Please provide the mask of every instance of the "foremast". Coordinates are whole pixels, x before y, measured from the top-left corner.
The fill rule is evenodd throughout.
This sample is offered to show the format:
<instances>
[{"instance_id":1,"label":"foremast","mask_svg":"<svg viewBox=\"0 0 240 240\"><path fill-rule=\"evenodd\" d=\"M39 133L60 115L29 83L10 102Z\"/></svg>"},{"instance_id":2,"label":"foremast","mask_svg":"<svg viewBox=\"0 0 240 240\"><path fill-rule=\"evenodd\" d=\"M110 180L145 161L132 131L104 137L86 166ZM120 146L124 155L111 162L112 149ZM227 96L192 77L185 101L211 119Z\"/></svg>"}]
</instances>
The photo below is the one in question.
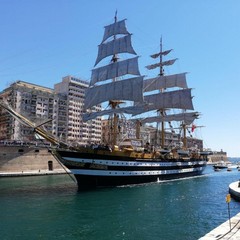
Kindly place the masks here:
<instances>
[{"instance_id":1,"label":"foremast","mask_svg":"<svg viewBox=\"0 0 240 240\"><path fill-rule=\"evenodd\" d=\"M112 128L109 129L112 136L110 144L114 147L117 143L118 127L118 116L124 113L131 114L136 111L134 107L126 107L122 108L120 105L126 101L137 102L143 102L143 78L140 74L138 67L138 56L124 60L120 60L119 55L124 53L137 55L131 44L131 35L127 30L125 24L125 20L118 21L116 12L114 20L114 23L107 26L105 26L105 30L102 42L101 43L98 48L98 55L95 64L95 66L102 60L107 57L112 56L110 63L104 66L93 69L91 79L90 86L85 93L85 109L91 109L92 106L103 103L107 101L110 109L106 109L100 112L95 112L89 111L83 116L83 120L87 121L100 116L107 115L112 119ZM123 79L123 76L130 75L137 75L137 77Z\"/></svg>"},{"instance_id":2,"label":"foremast","mask_svg":"<svg viewBox=\"0 0 240 240\"><path fill-rule=\"evenodd\" d=\"M110 131L110 137L112 134L113 138L111 142L111 145L114 146L117 144L117 134L118 124L117 113L114 113L113 116L113 132ZM110 105L111 109L115 109L118 108L118 107L121 102L119 101L110 100L109 103L109 107ZM114 63L116 63L118 60L118 55L116 54L114 54L111 61ZM117 21L117 11L116 11L114 19L114 22L116 25ZM118 79L116 77L111 80L114 82ZM116 36L114 33L113 37L114 41L116 40ZM110 129L111 131L111 128Z\"/></svg>"}]
</instances>

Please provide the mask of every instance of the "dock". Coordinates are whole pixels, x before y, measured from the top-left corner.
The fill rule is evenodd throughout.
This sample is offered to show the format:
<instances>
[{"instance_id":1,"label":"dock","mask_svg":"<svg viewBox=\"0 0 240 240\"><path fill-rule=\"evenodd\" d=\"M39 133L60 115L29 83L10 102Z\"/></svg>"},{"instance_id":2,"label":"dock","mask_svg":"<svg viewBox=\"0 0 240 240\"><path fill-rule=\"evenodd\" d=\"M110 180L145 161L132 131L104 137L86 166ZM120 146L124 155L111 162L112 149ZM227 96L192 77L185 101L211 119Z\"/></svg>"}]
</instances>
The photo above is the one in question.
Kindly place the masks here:
<instances>
[{"instance_id":1,"label":"dock","mask_svg":"<svg viewBox=\"0 0 240 240\"><path fill-rule=\"evenodd\" d=\"M239 240L240 238L240 213L238 213L238 214L231 218L230 221L228 220L208 233L204 236L199 239L200 240ZM229 185L229 192L231 196L232 197L239 201L240 199L240 186L239 181L235 182L234 182ZM230 227L231 225L231 229Z\"/></svg>"},{"instance_id":2,"label":"dock","mask_svg":"<svg viewBox=\"0 0 240 240\"><path fill-rule=\"evenodd\" d=\"M50 171L48 170L42 170L38 169L40 170L36 170L20 171L10 171L4 172L0 171L0 177L11 177L28 176L32 176L49 175L55 175L66 174L70 174L70 171L68 170L62 169L58 169Z\"/></svg>"},{"instance_id":3,"label":"dock","mask_svg":"<svg viewBox=\"0 0 240 240\"><path fill-rule=\"evenodd\" d=\"M200 240L239 240L240 238L240 213L239 213L230 219L231 225L231 231L230 228L229 220L228 220L208 233L204 236L199 239Z\"/></svg>"}]
</instances>

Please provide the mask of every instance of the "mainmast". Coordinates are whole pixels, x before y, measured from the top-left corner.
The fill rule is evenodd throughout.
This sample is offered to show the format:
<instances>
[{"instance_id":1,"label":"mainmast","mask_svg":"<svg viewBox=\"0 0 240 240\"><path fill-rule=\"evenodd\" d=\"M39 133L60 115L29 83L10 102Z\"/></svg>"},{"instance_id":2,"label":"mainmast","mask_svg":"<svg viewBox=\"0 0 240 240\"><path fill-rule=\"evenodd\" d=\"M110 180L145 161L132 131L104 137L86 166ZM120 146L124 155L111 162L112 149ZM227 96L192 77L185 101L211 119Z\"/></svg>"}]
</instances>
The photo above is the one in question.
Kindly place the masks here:
<instances>
[{"instance_id":1,"label":"mainmast","mask_svg":"<svg viewBox=\"0 0 240 240\"><path fill-rule=\"evenodd\" d=\"M165 146L165 132L164 134L165 128L165 124L163 120L161 123L161 147L164 148ZM162 63L162 38L161 36L160 43L160 56L159 54L160 60L160 71L159 75L162 76L164 75L164 71ZM164 116L164 109L161 109L160 112L161 115ZM163 92L163 89L161 89L160 92Z\"/></svg>"},{"instance_id":2,"label":"mainmast","mask_svg":"<svg viewBox=\"0 0 240 240\"><path fill-rule=\"evenodd\" d=\"M164 68L162 67L166 66L174 64L174 63L177 59L170 60L166 61L163 61L163 56L164 56L170 53L172 49L164 51L163 50L162 42L162 38L161 36L160 43L160 52L155 54L151 55L152 58L156 58L159 57L159 63L154 64L146 66L149 70L159 67L159 77L163 77L164 75ZM161 123L161 147L164 148L165 146L165 124L163 120ZM160 108L159 110L158 108L159 116L165 117L165 110L164 108ZM159 89L160 93L163 93L165 88L161 88ZM160 123L157 123L157 130L158 128L158 124Z\"/></svg>"},{"instance_id":3,"label":"mainmast","mask_svg":"<svg viewBox=\"0 0 240 240\"><path fill-rule=\"evenodd\" d=\"M163 76L164 75L164 71L162 63L162 53L161 55L162 51L162 38L161 36L160 43L160 55L159 53L160 61L160 74L158 75Z\"/></svg>"}]
</instances>

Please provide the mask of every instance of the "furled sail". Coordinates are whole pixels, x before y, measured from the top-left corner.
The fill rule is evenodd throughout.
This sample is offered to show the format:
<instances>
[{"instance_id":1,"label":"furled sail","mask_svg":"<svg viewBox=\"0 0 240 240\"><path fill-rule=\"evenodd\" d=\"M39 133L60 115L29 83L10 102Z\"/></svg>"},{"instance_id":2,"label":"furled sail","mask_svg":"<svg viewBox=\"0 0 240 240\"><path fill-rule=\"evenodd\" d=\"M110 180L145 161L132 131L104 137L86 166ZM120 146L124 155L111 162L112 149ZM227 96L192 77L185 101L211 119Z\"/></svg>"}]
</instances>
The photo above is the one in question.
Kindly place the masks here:
<instances>
[{"instance_id":1,"label":"furled sail","mask_svg":"<svg viewBox=\"0 0 240 240\"><path fill-rule=\"evenodd\" d=\"M162 56L166 56L168 54L173 50L171 49L169 50L168 50L161 52L151 55L150 56L150 57L155 58L156 58L162 55Z\"/></svg>"},{"instance_id":2,"label":"furled sail","mask_svg":"<svg viewBox=\"0 0 240 240\"><path fill-rule=\"evenodd\" d=\"M182 121L187 125L193 124L192 123L193 121L198 118L199 114L198 112L192 112L190 113L185 113L173 114L164 116L160 116L148 117L143 119L139 119L143 125L145 123L162 122L178 121Z\"/></svg>"},{"instance_id":3,"label":"furled sail","mask_svg":"<svg viewBox=\"0 0 240 240\"><path fill-rule=\"evenodd\" d=\"M137 55L133 48L131 44L131 36L130 34L123 37L116 39L115 40L100 44L99 46L97 60L96 58L95 66L103 59L108 56L109 56L120 53L129 53Z\"/></svg>"},{"instance_id":4,"label":"furled sail","mask_svg":"<svg viewBox=\"0 0 240 240\"><path fill-rule=\"evenodd\" d=\"M127 34L125 35L129 34L129 33L126 28L125 21L126 19L119 21L114 23L107 26L105 26L105 29L103 38L102 42L103 42L109 38L110 37L114 36L118 34Z\"/></svg>"},{"instance_id":5,"label":"furled sail","mask_svg":"<svg viewBox=\"0 0 240 240\"><path fill-rule=\"evenodd\" d=\"M179 73L181 74L168 75L164 76L160 76L153 78L145 80L144 81L143 89L145 93L146 92L162 89L177 87L184 88L188 88L187 86L186 77L186 73Z\"/></svg>"},{"instance_id":6,"label":"furled sail","mask_svg":"<svg viewBox=\"0 0 240 240\"><path fill-rule=\"evenodd\" d=\"M90 83L91 86L98 82L110 79L112 79L128 74L136 75L140 75L140 74L138 66L138 57L135 57L133 58L117 62L112 63L106 66L105 66L98 68L92 70L91 82Z\"/></svg>"},{"instance_id":7,"label":"furled sail","mask_svg":"<svg viewBox=\"0 0 240 240\"><path fill-rule=\"evenodd\" d=\"M143 85L143 76L139 76L139 77L132 78L120 81L113 82L97 86L95 86L86 90L85 95L85 109L90 108L96 105L109 100L125 100L138 102L142 102L143 100L143 95L142 91Z\"/></svg>"},{"instance_id":8,"label":"furled sail","mask_svg":"<svg viewBox=\"0 0 240 240\"><path fill-rule=\"evenodd\" d=\"M174 64L177 59L178 58L174 59L158 63L146 66L147 69L149 70L154 69L158 67L164 66L168 66Z\"/></svg>"}]
</instances>

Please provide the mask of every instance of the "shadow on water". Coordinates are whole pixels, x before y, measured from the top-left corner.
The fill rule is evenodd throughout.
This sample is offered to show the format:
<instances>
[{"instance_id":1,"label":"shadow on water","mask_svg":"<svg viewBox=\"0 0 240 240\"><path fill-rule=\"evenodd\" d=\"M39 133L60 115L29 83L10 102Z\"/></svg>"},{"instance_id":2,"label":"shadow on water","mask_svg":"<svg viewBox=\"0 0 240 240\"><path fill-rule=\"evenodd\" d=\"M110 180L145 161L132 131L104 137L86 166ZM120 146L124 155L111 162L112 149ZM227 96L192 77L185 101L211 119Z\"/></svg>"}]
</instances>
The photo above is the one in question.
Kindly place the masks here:
<instances>
[{"instance_id":1,"label":"shadow on water","mask_svg":"<svg viewBox=\"0 0 240 240\"><path fill-rule=\"evenodd\" d=\"M18 177L14 177L0 178L0 196L9 195L7 194L16 195L21 195L25 196L26 193L29 197L33 194L55 194L63 192L71 192L73 193L77 191L77 185L66 175L44 175L42 176L32 176Z\"/></svg>"}]
</instances>

